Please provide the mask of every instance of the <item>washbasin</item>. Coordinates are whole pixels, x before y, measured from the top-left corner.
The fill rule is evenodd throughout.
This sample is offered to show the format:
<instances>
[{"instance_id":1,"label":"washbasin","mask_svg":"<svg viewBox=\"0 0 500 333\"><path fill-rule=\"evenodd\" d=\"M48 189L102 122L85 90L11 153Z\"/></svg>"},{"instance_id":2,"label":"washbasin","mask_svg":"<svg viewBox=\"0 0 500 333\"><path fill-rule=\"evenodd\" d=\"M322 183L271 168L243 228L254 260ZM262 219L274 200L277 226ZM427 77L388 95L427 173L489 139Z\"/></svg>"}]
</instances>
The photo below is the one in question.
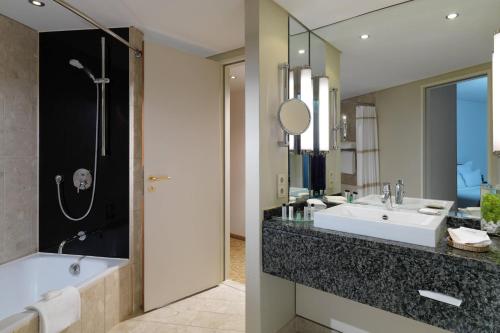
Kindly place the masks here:
<instances>
[{"instance_id":1,"label":"washbasin","mask_svg":"<svg viewBox=\"0 0 500 333\"><path fill-rule=\"evenodd\" d=\"M343 204L314 213L314 227L327 229L390 240L431 247L435 247L444 234L446 225L445 219L447 214L437 215L438 216L421 214L414 211L406 210L389 210L383 207L369 205L349 204Z\"/></svg>"}]
</instances>

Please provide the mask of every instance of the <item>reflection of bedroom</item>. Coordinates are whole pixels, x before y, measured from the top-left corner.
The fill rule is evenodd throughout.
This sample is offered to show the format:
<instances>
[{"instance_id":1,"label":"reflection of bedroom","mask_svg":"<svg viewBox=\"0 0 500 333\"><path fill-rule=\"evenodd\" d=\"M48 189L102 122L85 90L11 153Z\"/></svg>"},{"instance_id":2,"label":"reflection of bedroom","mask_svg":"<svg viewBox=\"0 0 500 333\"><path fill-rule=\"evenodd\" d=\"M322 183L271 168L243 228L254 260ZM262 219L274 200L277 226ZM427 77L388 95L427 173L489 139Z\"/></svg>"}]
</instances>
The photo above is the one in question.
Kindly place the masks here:
<instances>
[{"instance_id":1,"label":"reflection of bedroom","mask_svg":"<svg viewBox=\"0 0 500 333\"><path fill-rule=\"evenodd\" d=\"M473 79L457 83L457 207L475 207L479 206L480 200L480 186L488 181L488 140L487 132L488 88L487 76Z\"/></svg>"}]
</instances>

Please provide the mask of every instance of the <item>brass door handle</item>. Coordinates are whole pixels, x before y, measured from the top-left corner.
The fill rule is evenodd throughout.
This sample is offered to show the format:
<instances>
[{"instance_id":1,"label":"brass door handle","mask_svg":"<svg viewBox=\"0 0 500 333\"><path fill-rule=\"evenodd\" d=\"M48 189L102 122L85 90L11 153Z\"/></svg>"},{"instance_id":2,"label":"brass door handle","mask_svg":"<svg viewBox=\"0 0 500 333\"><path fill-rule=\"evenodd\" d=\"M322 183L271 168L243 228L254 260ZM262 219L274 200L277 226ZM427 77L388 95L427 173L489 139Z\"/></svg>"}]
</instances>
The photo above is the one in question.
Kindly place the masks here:
<instances>
[{"instance_id":1,"label":"brass door handle","mask_svg":"<svg viewBox=\"0 0 500 333\"><path fill-rule=\"evenodd\" d=\"M155 182L165 180L169 180L172 178L169 176L150 176L149 179L149 181Z\"/></svg>"}]
</instances>

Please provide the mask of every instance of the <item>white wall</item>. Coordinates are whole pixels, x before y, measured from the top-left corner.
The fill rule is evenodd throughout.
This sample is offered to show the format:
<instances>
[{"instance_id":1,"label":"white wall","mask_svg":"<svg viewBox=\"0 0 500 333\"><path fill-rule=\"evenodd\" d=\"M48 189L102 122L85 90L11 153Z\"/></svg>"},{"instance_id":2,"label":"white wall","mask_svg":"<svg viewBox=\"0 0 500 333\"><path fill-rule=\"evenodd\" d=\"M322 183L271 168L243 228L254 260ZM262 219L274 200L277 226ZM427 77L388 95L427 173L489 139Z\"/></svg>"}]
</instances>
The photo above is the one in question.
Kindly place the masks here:
<instances>
[{"instance_id":1,"label":"white wall","mask_svg":"<svg viewBox=\"0 0 500 333\"><path fill-rule=\"evenodd\" d=\"M245 91L244 90L231 90L230 95L230 193L231 197L230 202L230 234L245 237L245 117Z\"/></svg>"},{"instance_id":2,"label":"white wall","mask_svg":"<svg viewBox=\"0 0 500 333\"><path fill-rule=\"evenodd\" d=\"M278 206L286 200L277 198L276 180L278 173L287 173L287 149L279 147L277 143L281 136L281 132L277 119L277 112L279 104L278 65L288 61L288 14L271 0L245 0L246 75L245 100L245 168L246 190L245 194L246 258L246 272L247 276L246 293L246 333L274 333L295 316L295 292L293 283L262 273L261 246L261 226L264 209Z\"/></svg>"}]
</instances>

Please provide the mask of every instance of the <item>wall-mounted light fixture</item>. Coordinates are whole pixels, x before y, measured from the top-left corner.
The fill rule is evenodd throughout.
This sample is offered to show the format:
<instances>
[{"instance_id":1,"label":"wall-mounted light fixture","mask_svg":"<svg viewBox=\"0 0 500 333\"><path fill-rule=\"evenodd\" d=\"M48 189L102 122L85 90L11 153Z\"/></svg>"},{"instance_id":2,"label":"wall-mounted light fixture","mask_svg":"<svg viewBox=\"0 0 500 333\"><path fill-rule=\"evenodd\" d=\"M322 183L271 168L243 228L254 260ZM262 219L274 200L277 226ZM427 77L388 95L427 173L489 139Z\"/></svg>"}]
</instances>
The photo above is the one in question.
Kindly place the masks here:
<instances>
[{"instance_id":1,"label":"wall-mounted light fixture","mask_svg":"<svg viewBox=\"0 0 500 333\"><path fill-rule=\"evenodd\" d=\"M317 123L318 129L318 145L319 151L326 152L330 150L330 105L329 86L329 82L328 77L318 77L317 93L318 99L318 113L317 115L318 119Z\"/></svg>"},{"instance_id":2,"label":"wall-mounted light fixture","mask_svg":"<svg viewBox=\"0 0 500 333\"><path fill-rule=\"evenodd\" d=\"M300 99L308 106L309 110L313 110L313 91L312 72L311 68L307 67L300 68ZM300 144L300 149L303 151L313 151L314 147L314 122L311 122L311 124L307 130L301 135Z\"/></svg>"},{"instance_id":3,"label":"wall-mounted light fixture","mask_svg":"<svg viewBox=\"0 0 500 333\"><path fill-rule=\"evenodd\" d=\"M347 134L348 124L347 117L344 113L344 115L342 115L342 120L341 124L342 130L341 136L342 134L342 141L345 141L347 138Z\"/></svg>"},{"instance_id":4,"label":"wall-mounted light fixture","mask_svg":"<svg viewBox=\"0 0 500 333\"><path fill-rule=\"evenodd\" d=\"M492 61L492 76L493 96L493 152L499 156L500 156L500 29L494 36L494 49Z\"/></svg>"}]
</instances>

